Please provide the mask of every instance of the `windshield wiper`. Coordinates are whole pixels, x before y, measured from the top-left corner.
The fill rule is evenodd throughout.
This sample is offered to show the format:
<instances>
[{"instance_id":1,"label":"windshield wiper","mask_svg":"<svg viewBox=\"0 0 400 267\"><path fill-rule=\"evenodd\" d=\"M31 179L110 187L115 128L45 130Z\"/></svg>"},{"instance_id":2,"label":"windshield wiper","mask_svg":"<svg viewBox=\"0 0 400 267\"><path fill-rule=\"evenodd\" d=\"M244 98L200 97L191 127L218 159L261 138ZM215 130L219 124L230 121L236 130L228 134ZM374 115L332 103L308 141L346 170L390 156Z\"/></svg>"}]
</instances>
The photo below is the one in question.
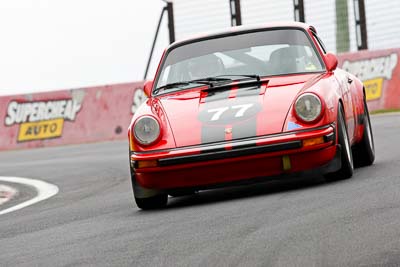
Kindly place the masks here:
<instances>
[{"instance_id":1,"label":"windshield wiper","mask_svg":"<svg viewBox=\"0 0 400 267\"><path fill-rule=\"evenodd\" d=\"M209 77L202 78L193 80L177 82L167 84L157 88L152 92L157 95L159 91L178 87L187 86L191 84L203 84L208 85L210 89L211 88L217 86L228 83L228 84L233 82L235 80L228 78L223 78L226 77L245 77L245 79L237 79L236 81L248 80L246 79L251 78L258 80L256 81L259 82L260 80L260 76L258 75L238 75L234 74L232 75L226 74L228 75L221 75Z\"/></svg>"},{"instance_id":2,"label":"windshield wiper","mask_svg":"<svg viewBox=\"0 0 400 267\"><path fill-rule=\"evenodd\" d=\"M219 82L228 81L228 82L232 81L232 79L219 77L220 76L212 76L214 77L209 77L197 79L195 80L190 80L193 82L205 83L206 84L213 82Z\"/></svg>"},{"instance_id":3,"label":"windshield wiper","mask_svg":"<svg viewBox=\"0 0 400 267\"><path fill-rule=\"evenodd\" d=\"M209 85L211 88L222 84L222 82L225 82L231 83L235 81L241 82L242 81L250 79L256 79L257 82L260 82L261 79L259 75L251 75L243 74L245 75L237 74L223 74L225 75L220 75L204 78L189 81L191 82L195 82ZM226 77L244 77L244 79L239 79L223 78ZM221 83L216 84L218 83L216 82L221 82Z\"/></svg>"},{"instance_id":4,"label":"windshield wiper","mask_svg":"<svg viewBox=\"0 0 400 267\"><path fill-rule=\"evenodd\" d=\"M184 81L180 82L176 82L167 84L159 87L154 90L153 93L156 94L161 90L170 89L178 87L186 86L191 84L193 82L191 81Z\"/></svg>"},{"instance_id":5,"label":"windshield wiper","mask_svg":"<svg viewBox=\"0 0 400 267\"><path fill-rule=\"evenodd\" d=\"M259 75L255 75L245 74L241 75L243 74L227 74L223 75L219 75L214 77L214 78L227 77L238 77L253 78L257 80L258 81L262 80L261 79Z\"/></svg>"},{"instance_id":6,"label":"windshield wiper","mask_svg":"<svg viewBox=\"0 0 400 267\"><path fill-rule=\"evenodd\" d=\"M212 77L207 78L208 80L215 81L230 81L227 83L221 83L209 85L211 86L203 91L221 88L228 86L234 85L239 87L251 85L255 85L259 86L265 80L261 81L260 75L252 75L242 74L244 75L238 74L228 74L224 75L220 75ZM240 79L223 78L226 77L244 77Z\"/></svg>"},{"instance_id":7,"label":"windshield wiper","mask_svg":"<svg viewBox=\"0 0 400 267\"><path fill-rule=\"evenodd\" d=\"M213 87L218 84L218 85L225 82L229 83L232 82L232 79L219 77L215 76L213 77L209 77L192 80L189 82L196 82L196 83L208 85L209 87Z\"/></svg>"},{"instance_id":8,"label":"windshield wiper","mask_svg":"<svg viewBox=\"0 0 400 267\"><path fill-rule=\"evenodd\" d=\"M214 82L220 82L224 81L231 82L232 80L227 78L209 77L205 78L204 78L193 80L185 81L170 83L157 88L152 92L155 94L156 94L161 90L170 89L178 87L187 86L191 84L203 84L208 85L211 87L215 86Z\"/></svg>"}]
</instances>

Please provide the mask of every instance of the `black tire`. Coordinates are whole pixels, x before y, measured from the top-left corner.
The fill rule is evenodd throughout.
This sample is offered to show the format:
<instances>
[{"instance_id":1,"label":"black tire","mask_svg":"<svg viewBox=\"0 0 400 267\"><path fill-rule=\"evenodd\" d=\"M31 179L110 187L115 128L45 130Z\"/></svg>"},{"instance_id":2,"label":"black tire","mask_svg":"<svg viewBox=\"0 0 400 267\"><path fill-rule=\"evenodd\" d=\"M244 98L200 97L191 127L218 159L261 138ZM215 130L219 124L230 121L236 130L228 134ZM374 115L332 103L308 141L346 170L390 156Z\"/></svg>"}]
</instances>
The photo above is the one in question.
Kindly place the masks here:
<instances>
[{"instance_id":1,"label":"black tire","mask_svg":"<svg viewBox=\"0 0 400 267\"><path fill-rule=\"evenodd\" d=\"M168 194L169 195L173 197L180 197L184 196L193 195L197 193L197 191L193 190L175 190L173 191L169 191Z\"/></svg>"},{"instance_id":2,"label":"black tire","mask_svg":"<svg viewBox=\"0 0 400 267\"><path fill-rule=\"evenodd\" d=\"M143 210L160 209L164 208L167 204L168 198L167 194L162 194L151 197L145 198L136 198L135 196L135 201L138 207Z\"/></svg>"},{"instance_id":3,"label":"black tire","mask_svg":"<svg viewBox=\"0 0 400 267\"><path fill-rule=\"evenodd\" d=\"M337 122L337 126L338 142L341 148L341 168L337 171L333 173L328 174L324 177L328 180L333 181L339 180L346 179L350 178L353 174L354 166L352 152L349 138L347 132L347 130L344 118L344 113L341 105L339 105L338 111Z\"/></svg>"},{"instance_id":4,"label":"black tire","mask_svg":"<svg viewBox=\"0 0 400 267\"><path fill-rule=\"evenodd\" d=\"M364 114L363 119L364 129L362 141L354 146L353 150L354 160L354 164L356 167L360 167L372 165L375 159L375 155L374 142L371 124L367 104L364 97Z\"/></svg>"},{"instance_id":5,"label":"black tire","mask_svg":"<svg viewBox=\"0 0 400 267\"><path fill-rule=\"evenodd\" d=\"M131 178L132 188L133 193L136 204L140 209L144 210L159 209L163 208L167 205L168 199L168 195L165 193L161 193L152 197L140 198L135 197L135 187L140 186L136 184L135 177L135 173L132 167L130 167Z\"/></svg>"}]
</instances>

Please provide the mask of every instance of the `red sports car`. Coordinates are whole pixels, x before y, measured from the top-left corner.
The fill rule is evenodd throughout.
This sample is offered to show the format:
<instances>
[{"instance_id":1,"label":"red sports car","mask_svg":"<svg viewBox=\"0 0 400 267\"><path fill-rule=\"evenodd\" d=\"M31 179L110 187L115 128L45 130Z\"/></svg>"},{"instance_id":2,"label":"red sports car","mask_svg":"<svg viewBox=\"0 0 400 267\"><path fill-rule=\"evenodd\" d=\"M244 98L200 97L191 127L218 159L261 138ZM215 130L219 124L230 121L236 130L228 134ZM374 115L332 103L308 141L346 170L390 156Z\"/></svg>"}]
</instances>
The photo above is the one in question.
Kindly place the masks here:
<instances>
[{"instance_id":1,"label":"red sports car","mask_svg":"<svg viewBox=\"0 0 400 267\"><path fill-rule=\"evenodd\" d=\"M137 206L142 209L162 208L167 204L168 195L188 194L200 190L219 186L271 179L285 175L294 175L315 172L322 174L328 179L344 179L352 176L354 165L363 166L372 164L375 156L373 138L363 83L353 75L337 68L338 61L335 55L327 52L314 27L301 23L280 23L251 27L235 27L223 32L215 33L173 43L165 51L154 79L145 84L144 90L148 98L140 107L134 115L128 131L130 147L130 164L133 190Z\"/></svg>"}]
</instances>

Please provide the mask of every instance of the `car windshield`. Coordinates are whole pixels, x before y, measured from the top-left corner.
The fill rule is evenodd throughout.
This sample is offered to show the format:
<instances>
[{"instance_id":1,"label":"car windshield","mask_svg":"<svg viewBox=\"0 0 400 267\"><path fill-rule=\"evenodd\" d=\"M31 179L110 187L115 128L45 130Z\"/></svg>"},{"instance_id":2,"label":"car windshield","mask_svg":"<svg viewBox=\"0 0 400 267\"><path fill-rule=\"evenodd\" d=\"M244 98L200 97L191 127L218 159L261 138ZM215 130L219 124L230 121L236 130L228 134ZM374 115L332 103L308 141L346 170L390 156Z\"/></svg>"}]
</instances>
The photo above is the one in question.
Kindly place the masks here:
<instances>
[{"instance_id":1,"label":"car windshield","mask_svg":"<svg viewBox=\"0 0 400 267\"><path fill-rule=\"evenodd\" d=\"M304 31L300 29L286 29L277 29L253 32L198 41L179 46L170 51L165 58L160 73L156 79L156 89L166 85L219 76L250 75L269 76L301 73L320 72L325 70L322 63L321 59L318 55L313 44ZM197 85L189 83L179 88L178 90Z\"/></svg>"}]
</instances>

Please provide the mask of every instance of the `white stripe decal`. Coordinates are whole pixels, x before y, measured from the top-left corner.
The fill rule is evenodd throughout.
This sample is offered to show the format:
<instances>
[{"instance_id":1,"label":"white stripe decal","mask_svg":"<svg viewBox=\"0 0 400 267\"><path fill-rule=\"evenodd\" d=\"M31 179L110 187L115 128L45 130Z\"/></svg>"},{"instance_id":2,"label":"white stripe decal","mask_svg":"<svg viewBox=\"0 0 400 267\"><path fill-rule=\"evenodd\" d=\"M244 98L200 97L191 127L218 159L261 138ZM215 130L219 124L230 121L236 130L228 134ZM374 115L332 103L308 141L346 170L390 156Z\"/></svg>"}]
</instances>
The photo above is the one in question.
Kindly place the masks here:
<instances>
[{"instance_id":1,"label":"white stripe decal","mask_svg":"<svg viewBox=\"0 0 400 267\"><path fill-rule=\"evenodd\" d=\"M49 198L57 194L59 190L57 186L48 183L43 181L28 178L14 177L4 177L0 176L0 181L12 183L17 183L33 187L37 190L37 196L29 200L12 207L0 211L0 215L8 213L21 209L39 202Z\"/></svg>"}]
</instances>

